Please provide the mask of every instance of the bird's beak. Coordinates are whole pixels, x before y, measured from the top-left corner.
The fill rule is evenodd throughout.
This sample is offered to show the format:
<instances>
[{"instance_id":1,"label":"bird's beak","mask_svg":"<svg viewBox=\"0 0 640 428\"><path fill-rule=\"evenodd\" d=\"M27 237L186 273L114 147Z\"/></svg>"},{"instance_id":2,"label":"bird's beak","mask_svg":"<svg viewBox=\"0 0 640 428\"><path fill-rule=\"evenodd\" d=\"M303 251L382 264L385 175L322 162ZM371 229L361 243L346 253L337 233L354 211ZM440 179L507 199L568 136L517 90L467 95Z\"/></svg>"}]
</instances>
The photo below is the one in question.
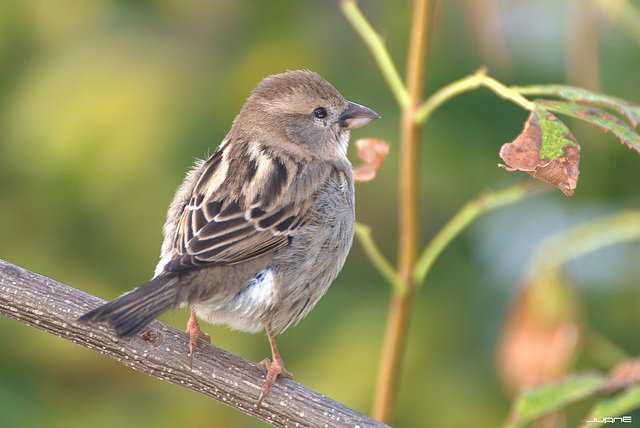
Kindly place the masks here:
<instances>
[{"instance_id":1,"label":"bird's beak","mask_svg":"<svg viewBox=\"0 0 640 428\"><path fill-rule=\"evenodd\" d=\"M352 102L347 101L347 109L341 114L339 119L341 126L342 126L348 129L354 129L365 125L376 119L380 118L380 116L372 110L368 108Z\"/></svg>"}]
</instances>

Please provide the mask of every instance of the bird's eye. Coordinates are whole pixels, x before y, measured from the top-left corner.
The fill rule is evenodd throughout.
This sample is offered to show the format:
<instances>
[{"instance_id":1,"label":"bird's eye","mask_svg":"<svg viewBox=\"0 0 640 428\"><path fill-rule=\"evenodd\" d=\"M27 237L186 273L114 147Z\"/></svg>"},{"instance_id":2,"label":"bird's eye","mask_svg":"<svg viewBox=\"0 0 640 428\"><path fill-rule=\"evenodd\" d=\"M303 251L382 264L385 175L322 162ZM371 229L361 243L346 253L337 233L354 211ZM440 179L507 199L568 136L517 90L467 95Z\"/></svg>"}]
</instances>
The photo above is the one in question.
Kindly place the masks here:
<instances>
[{"instance_id":1,"label":"bird's eye","mask_svg":"<svg viewBox=\"0 0 640 428\"><path fill-rule=\"evenodd\" d=\"M327 113L326 109L322 107L316 107L313 112L314 116L320 119L323 119L325 116L326 118Z\"/></svg>"}]
</instances>

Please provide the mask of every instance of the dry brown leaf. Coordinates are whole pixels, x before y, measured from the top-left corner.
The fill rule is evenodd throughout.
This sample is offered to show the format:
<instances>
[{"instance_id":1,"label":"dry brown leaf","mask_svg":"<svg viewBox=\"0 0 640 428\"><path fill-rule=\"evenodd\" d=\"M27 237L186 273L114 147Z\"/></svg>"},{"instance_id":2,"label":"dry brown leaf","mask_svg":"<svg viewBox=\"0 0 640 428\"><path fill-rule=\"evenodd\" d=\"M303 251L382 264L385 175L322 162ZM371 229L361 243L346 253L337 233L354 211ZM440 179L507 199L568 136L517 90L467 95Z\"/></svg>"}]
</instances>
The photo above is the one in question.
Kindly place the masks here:
<instances>
[{"instance_id":1,"label":"dry brown leaf","mask_svg":"<svg viewBox=\"0 0 640 428\"><path fill-rule=\"evenodd\" d=\"M512 142L504 144L500 151L500 156L508 166L498 165L510 171L519 170L524 171L536 178L555 185L567 195L572 195L576 187L579 173L578 169L580 148L576 140L566 126L550 113L540 109L535 109L530 115L521 134ZM543 143L553 144L549 151L557 150L559 143L561 147L552 160L544 155Z\"/></svg>"},{"instance_id":2,"label":"dry brown leaf","mask_svg":"<svg viewBox=\"0 0 640 428\"><path fill-rule=\"evenodd\" d=\"M360 182L370 181L374 179L389 151L389 144L380 139L370 138L358 139L355 144L358 148L358 157L365 162L359 165L354 168L355 181Z\"/></svg>"},{"instance_id":3,"label":"dry brown leaf","mask_svg":"<svg viewBox=\"0 0 640 428\"><path fill-rule=\"evenodd\" d=\"M581 334L581 326L578 307L574 293L561 275L558 273L535 279L527 285L510 308L498 341L497 354L497 366L499 374L507 390L514 395L525 389L558 379L566 374L575 354Z\"/></svg>"}]
</instances>

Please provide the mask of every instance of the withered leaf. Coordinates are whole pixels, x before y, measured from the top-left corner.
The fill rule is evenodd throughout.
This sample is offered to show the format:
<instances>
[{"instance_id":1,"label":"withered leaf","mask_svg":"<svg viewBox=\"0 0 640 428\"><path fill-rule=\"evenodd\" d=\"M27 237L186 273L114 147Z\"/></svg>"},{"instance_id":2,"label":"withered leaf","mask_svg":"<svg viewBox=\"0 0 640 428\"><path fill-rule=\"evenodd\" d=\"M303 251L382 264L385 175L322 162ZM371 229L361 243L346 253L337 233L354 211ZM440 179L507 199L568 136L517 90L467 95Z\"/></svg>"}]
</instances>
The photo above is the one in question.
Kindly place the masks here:
<instances>
[{"instance_id":1,"label":"withered leaf","mask_svg":"<svg viewBox=\"0 0 640 428\"><path fill-rule=\"evenodd\" d=\"M567 195L573 194L577 184L580 146L568 128L555 116L537 105L529 116L521 133L513 142L504 144L499 153L507 165L498 165L510 171L518 170L524 171L536 178L555 185Z\"/></svg>"},{"instance_id":2,"label":"withered leaf","mask_svg":"<svg viewBox=\"0 0 640 428\"><path fill-rule=\"evenodd\" d=\"M579 298L568 278L557 270L533 278L528 282L513 303L504 322L497 346L497 368L501 379L509 391L514 393L555 380L566 374L575 356L582 333Z\"/></svg>"},{"instance_id":3,"label":"withered leaf","mask_svg":"<svg viewBox=\"0 0 640 428\"><path fill-rule=\"evenodd\" d=\"M370 138L366 138L355 141L358 149L358 157L365 162L359 165L354 168L355 181L360 182L370 181L374 179L389 151L389 144L380 139Z\"/></svg>"}]
</instances>

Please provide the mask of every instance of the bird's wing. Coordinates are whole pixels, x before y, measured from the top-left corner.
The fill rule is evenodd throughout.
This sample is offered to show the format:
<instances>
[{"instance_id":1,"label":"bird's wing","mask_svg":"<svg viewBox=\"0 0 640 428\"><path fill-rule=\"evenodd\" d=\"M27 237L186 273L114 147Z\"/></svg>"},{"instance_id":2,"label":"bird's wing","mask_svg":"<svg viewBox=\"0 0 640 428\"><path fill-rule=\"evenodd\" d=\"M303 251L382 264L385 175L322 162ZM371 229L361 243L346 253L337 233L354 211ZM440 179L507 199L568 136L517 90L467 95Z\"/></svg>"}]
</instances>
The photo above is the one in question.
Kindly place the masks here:
<instances>
[{"instance_id":1,"label":"bird's wing","mask_svg":"<svg viewBox=\"0 0 640 428\"><path fill-rule=\"evenodd\" d=\"M226 146L217 151L202 167L203 169L189 201L185 206L179 218L173 242L174 257L164 268L169 271L179 271L210 266L236 264L272 252L289 244L291 233L307 221L316 192L324 180L304 180L309 182L300 192L300 183L292 184L304 172L300 163L286 167L287 159L262 153L247 162L231 162L231 156L225 155Z\"/></svg>"}]
</instances>

